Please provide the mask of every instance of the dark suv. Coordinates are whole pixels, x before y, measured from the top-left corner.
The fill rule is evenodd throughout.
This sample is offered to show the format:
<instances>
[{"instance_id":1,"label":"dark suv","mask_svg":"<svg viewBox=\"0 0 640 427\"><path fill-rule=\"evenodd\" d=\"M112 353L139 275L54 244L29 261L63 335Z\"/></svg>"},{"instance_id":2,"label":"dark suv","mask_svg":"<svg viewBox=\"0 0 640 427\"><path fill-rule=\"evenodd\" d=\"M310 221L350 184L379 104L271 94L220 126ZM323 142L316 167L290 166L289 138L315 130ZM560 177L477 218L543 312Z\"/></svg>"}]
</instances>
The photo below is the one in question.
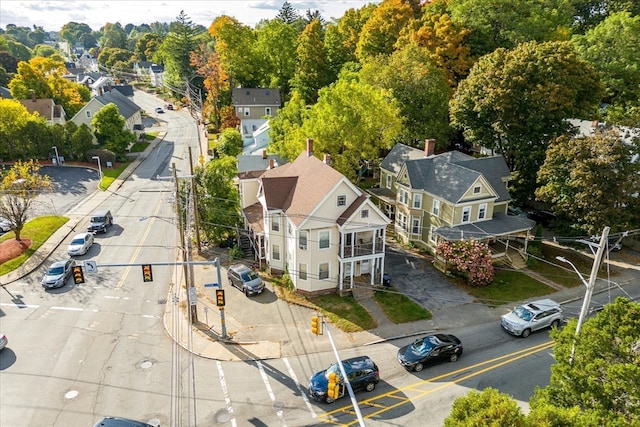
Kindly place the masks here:
<instances>
[{"instance_id":1,"label":"dark suv","mask_svg":"<svg viewBox=\"0 0 640 427\"><path fill-rule=\"evenodd\" d=\"M90 224L87 228L88 233L89 232L95 233L99 232L106 233L107 229L113 224L113 218L110 210L96 211L91 217Z\"/></svg>"},{"instance_id":2,"label":"dark suv","mask_svg":"<svg viewBox=\"0 0 640 427\"><path fill-rule=\"evenodd\" d=\"M311 397L319 401L324 401L330 403L343 396L346 392L346 385L344 381L338 364L334 363L325 370L319 371L310 378L309 393ZM379 370L376 364L367 356L360 356L341 361L342 362L350 384L354 391L360 390L373 391L379 381ZM338 376L339 392L336 398L332 398L327 395L329 373L334 373Z\"/></svg>"}]
</instances>

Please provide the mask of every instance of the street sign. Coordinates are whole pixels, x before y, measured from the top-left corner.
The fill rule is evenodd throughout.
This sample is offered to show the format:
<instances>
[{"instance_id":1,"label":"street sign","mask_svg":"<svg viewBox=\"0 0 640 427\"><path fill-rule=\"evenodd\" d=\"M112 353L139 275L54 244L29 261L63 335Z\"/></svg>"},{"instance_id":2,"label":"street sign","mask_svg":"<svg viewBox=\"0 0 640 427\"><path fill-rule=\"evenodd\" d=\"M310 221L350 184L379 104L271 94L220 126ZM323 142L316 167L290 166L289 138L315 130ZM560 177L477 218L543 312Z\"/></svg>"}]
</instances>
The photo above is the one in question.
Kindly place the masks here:
<instances>
[{"instance_id":1,"label":"street sign","mask_svg":"<svg viewBox=\"0 0 640 427\"><path fill-rule=\"evenodd\" d=\"M216 283L211 283L207 284L204 284L205 289L206 288L211 287L218 287L220 286Z\"/></svg>"},{"instance_id":2,"label":"street sign","mask_svg":"<svg viewBox=\"0 0 640 427\"><path fill-rule=\"evenodd\" d=\"M197 304L197 295L196 288L194 287L189 287L188 289L189 305L192 306L196 306Z\"/></svg>"},{"instance_id":3,"label":"street sign","mask_svg":"<svg viewBox=\"0 0 640 427\"><path fill-rule=\"evenodd\" d=\"M87 273L97 273L97 265L96 261L85 261L84 264L85 269Z\"/></svg>"}]
</instances>

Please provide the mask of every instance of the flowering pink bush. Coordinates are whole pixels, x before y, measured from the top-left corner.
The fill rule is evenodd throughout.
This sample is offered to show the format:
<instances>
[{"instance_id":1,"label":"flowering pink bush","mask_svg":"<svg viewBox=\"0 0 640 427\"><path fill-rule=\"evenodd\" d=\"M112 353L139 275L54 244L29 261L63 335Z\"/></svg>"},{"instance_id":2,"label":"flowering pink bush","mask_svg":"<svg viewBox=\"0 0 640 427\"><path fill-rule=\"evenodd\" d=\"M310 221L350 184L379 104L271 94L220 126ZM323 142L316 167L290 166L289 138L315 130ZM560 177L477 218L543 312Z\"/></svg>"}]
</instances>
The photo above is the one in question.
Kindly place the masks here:
<instances>
[{"instance_id":1,"label":"flowering pink bush","mask_svg":"<svg viewBox=\"0 0 640 427\"><path fill-rule=\"evenodd\" d=\"M492 282L494 275L494 271L491 253L487 244L474 240L465 240L463 241L446 241L439 245L437 249L437 254L443 258L452 272L454 274L464 278L471 286L485 286Z\"/></svg>"}]
</instances>

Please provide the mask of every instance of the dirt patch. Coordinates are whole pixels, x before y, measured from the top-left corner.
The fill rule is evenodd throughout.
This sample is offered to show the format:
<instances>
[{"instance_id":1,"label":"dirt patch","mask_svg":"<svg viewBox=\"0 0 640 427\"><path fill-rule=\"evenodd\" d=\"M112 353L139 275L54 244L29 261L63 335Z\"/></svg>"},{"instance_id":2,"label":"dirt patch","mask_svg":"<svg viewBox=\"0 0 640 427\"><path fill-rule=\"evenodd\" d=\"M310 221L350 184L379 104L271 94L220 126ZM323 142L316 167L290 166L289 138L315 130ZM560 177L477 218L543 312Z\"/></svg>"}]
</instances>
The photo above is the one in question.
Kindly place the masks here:
<instances>
[{"instance_id":1,"label":"dirt patch","mask_svg":"<svg viewBox=\"0 0 640 427\"><path fill-rule=\"evenodd\" d=\"M24 238L20 241L14 239L10 239L0 243L0 264L2 264L21 255L23 253L31 246L32 242L30 239Z\"/></svg>"}]
</instances>

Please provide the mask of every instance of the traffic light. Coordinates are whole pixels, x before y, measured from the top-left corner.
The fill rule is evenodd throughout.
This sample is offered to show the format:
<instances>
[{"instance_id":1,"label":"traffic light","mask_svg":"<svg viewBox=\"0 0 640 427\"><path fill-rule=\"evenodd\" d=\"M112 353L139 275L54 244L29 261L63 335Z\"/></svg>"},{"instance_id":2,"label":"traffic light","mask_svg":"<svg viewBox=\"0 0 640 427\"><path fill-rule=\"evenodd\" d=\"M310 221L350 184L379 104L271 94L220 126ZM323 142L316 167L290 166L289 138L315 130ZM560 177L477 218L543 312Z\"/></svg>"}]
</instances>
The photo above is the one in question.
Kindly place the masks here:
<instances>
[{"instance_id":1,"label":"traffic light","mask_svg":"<svg viewBox=\"0 0 640 427\"><path fill-rule=\"evenodd\" d=\"M82 266L73 266L72 271L75 285L76 284L81 284L85 283L85 281Z\"/></svg>"},{"instance_id":2,"label":"traffic light","mask_svg":"<svg viewBox=\"0 0 640 427\"><path fill-rule=\"evenodd\" d=\"M338 377L336 373L331 371L328 375L327 396L332 399L336 400L339 396L339 386Z\"/></svg>"},{"instance_id":3,"label":"traffic light","mask_svg":"<svg viewBox=\"0 0 640 427\"><path fill-rule=\"evenodd\" d=\"M311 319L311 332L316 335L320 335L322 333L321 324L321 320L320 316L312 316Z\"/></svg>"},{"instance_id":4,"label":"traffic light","mask_svg":"<svg viewBox=\"0 0 640 427\"><path fill-rule=\"evenodd\" d=\"M224 290L216 290L216 305L219 307L224 307L225 305L225 297Z\"/></svg>"},{"instance_id":5,"label":"traffic light","mask_svg":"<svg viewBox=\"0 0 640 427\"><path fill-rule=\"evenodd\" d=\"M152 267L150 264L144 264L146 265L142 265L143 281L144 282L152 282L153 280Z\"/></svg>"}]
</instances>

